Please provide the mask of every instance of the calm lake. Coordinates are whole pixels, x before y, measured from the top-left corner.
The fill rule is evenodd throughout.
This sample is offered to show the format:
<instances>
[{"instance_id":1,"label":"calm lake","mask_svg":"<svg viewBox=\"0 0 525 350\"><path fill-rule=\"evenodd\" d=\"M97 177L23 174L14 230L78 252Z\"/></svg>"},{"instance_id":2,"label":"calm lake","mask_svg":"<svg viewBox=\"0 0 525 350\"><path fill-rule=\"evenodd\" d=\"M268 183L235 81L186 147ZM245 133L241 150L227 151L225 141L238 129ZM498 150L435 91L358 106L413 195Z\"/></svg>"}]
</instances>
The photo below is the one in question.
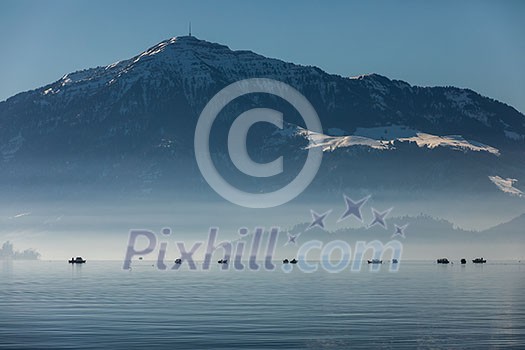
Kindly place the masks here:
<instances>
[{"instance_id":1,"label":"calm lake","mask_svg":"<svg viewBox=\"0 0 525 350\"><path fill-rule=\"evenodd\" d=\"M156 347L198 349L272 349L425 348L524 348L525 341L525 262L489 262L483 265L438 265L433 262L402 262L398 272L388 272L388 265L382 266L379 272L370 272L365 265L361 272L344 271L334 275L322 270L309 274L295 270L289 274L282 271L220 271L218 265L210 271L159 271L146 261L134 262L131 271L122 270L122 262L89 261L83 265L72 265L64 261L0 261L0 349L148 349Z\"/></svg>"}]
</instances>

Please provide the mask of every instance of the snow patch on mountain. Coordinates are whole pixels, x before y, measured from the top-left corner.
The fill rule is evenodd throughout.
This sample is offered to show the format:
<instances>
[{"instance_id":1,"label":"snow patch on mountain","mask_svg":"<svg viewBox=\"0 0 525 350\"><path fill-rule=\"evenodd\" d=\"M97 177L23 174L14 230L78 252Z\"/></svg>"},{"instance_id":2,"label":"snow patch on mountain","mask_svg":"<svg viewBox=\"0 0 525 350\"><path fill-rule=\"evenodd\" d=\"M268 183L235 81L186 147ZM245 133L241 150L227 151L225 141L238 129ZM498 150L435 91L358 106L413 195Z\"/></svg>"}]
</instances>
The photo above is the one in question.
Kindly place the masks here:
<instances>
[{"instance_id":1,"label":"snow patch on mountain","mask_svg":"<svg viewBox=\"0 0 525 350\"><path fill-rule=\"evenodd\" d=\"M414 142L421 148L425 147L431 149L438 147L447 147L456 150L466 151L487 152L499 156L500 154L499 150L495 148L478 142L465 140L461 135L440 136L423 133L417 133L417 135L413 137L403 138L397 139L402 142Z\"/></svg>"},{"instance_id":2,"label":"snow patch on mountain","mask_svg":"<svg viewBox=\"0 0 525 350\"><path fill-rule=\"evenodd\" d=\"M302 129L298 132L308 138L310 142L309 147L320 147L325 151L333 151L339 148L357 146L366 146L374 149L387 150L395 149L394 142L412 142L416 143L418 147L433 149L437 147L446 147L454 150L463 151L487 152L499 156L500 154L499 150L493 147L478 142L465 140L461 135L440 136L424 133L409 128L405 126L395 125L390 126L369 128L357 128L353 135L341 136L331 136Z\"/></svg>"},{"instance_id":3,"label":"snow patch on mountain","mask_svg":"<svg viewBox=\"0 0 525 350\"><path fill-rule=\"evenodd\" d=\"M321 147L324 152L333 151L339 148L357 146L365 146L370 148L384 150L392 148L391 142L385 142L381 140L376 140L369 138L358 136L330 136L323 134L304 130L302 134L307 137L310 143L307 148L312 148Z\"/></svg>"},{"instance_id":4,"label":"snow patch on mountain","mask_svg":"<svg viewBox=\"0 0 525 350\"><path fill-rule=\"evenodd\" d=\"M517 189L514 185L518 180L517 179L507 178L503 178L499 176L489 176L490 181L491 181L502 191L511 195L517 196L520 197L524 197L525 195L521 190Z\"/></svg>"}]
</instances>

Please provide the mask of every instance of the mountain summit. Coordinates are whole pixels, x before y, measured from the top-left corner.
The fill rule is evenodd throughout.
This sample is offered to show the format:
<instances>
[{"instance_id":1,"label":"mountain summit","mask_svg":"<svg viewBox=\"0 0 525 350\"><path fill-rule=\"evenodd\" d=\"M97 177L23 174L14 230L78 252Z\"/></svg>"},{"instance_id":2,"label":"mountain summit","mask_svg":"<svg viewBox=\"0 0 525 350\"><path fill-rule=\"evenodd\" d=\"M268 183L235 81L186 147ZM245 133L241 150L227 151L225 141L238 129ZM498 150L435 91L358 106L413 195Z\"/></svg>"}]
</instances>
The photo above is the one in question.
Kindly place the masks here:
<instances>
[{"instance_id":1,"label":"mountain summit","mask_svg":"<svg viewBox=\"0 0 525 350\"><path fill-rule=\"evenodd\" d=\"M226 46L201 40L191 35L166 39L134 57L105 66L70 73L55 82L34 90L18 94L0 103L0 177L4 186L14 187L37 183L116 184L125 191L137 188L150 191L170 183L176 188L207 188L197 169L193 154L193 135L198 117L204 106L216 93L229 84L246 78L263 77L282 81L296 88L312 103L320 117L324 130L323 134L313 134L291 118L287 131L270 130L250 145L254 157L265 158L264 151L285 152L285 157L299 161L310 143L323 148L325 159L315 186L322 188L370 187L373 180L384 186L394 188L498 190L488 176L516 179L518 184L525 182L525 170L517 165L525 162L525 116L509 106L466 89L451 87L420 87L376 74L347 77L329 74L316 67L298 65L262 56L250 51L233 51ZM227 111L224 120L218 122L219 133L227 130L232 119L242 111L269 102L277 109L289 111L291 107L283 102L252 96L239 101ZM386 171L392 175L387 179L374 177ZM216 151L216 156L224 159L225 149Z\"/></svg>"}]
</instances>

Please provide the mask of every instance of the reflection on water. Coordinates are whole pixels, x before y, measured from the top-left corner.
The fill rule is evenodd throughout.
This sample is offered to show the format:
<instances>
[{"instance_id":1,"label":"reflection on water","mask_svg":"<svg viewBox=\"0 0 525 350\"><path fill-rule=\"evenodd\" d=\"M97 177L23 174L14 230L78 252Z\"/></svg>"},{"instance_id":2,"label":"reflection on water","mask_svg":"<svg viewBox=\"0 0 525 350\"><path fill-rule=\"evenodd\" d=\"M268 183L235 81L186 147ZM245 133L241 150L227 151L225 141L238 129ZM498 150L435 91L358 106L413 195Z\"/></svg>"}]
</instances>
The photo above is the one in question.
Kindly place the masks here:
<instances>
[{"instance_id":1,"label":"reflection on water","mask_svg":"<svg viewBox=\"0 0 525 350\"><path fill-rule=\"evenodd\" d=\"M101 262L91 261L84 265L74 265L61 262L3 261L0 272L0 348L85 348L146 349L152 347L218 349L247 348L396 348L519 347L525 343L525 313L524 280L525 265L516 263L502 263L439 266L430 262L404 262L398 273L389 273L387 265L378 273L371 273L364 269L359 273L346 272L331 274L321 271L311 274L295 271L289 274L281 272L221 271L217 269L207 272L181 271L158 271L146 261L135 264L132 271L122 271L122 262Z\"/></svg>"},{"instance_id":2,"label":"reflection on water","mask_svg":"<svg viewBox=\"0 0 525 350\"><path fill-rule=\"evenodd\" d=\"M2 272L2 277L7 278L8 278L11 276L13 267L13 261L10 259L0 259L1 270Z\"/></svg>"}]
</instances>

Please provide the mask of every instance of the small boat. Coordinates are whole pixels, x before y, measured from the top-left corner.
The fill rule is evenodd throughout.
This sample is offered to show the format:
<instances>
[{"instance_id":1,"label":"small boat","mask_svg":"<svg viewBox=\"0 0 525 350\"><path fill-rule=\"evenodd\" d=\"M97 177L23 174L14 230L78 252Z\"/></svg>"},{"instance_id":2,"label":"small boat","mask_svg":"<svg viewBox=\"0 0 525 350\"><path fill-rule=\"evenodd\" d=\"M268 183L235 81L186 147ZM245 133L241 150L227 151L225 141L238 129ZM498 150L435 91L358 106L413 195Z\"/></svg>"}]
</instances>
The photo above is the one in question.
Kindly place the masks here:
<instances>
[{"instance_id":1,"label":"small boat","mask_svg":"<svg viewBox=\"0 0 525 350\"><path fill-rule=\"evenodd\" d=\"M487 261L481 257L482 258L476 258L471 261L474 263L486 263Z\"/></svg>"},{"instance_id":2,"label":"small boat","mask_svg":"<svg viewBox=\"0 0 525 350\"><path fill-rule=\"evenodd\" d=\"M440 264L448 264L451 262L446 258L439 258L441 259L437 259L437 263Z\"/></svg>"},{"instance_id":3,"label":"small boat","mask_svg":"<svg viewBox=\"0 0 525 350\"><path fill-rule=\"evenodd\" d=\"M289 262L289 260L288 259L284 259L283 262L283 264L288 264Z\"/></svg>"},{"instance_id":4,"label":"small boat","mask_svg":"<svg viewBox=\"0 0 525 350\"><path fill-rule=\"evenodd\" d=\"M74 264L81 264L86 263L86 260L82 259L82 257L75 257L77 258L72 258L67 262Z\"/></svg>"},{"instance_id":5,"label":"small boat","mask_svg":"<svg viewBox=\"0 0 525 350\"><path fill-rule=\"evenodd\" d=\"M227 264L228 260L226 259L221 259L217 261L219 262L217 263L222 264Z\"/></svg>"},{"instance_id":6,"label":"small boat","mask_svg":"<svg viewBox=\"0 0 525 350\"><path fill-rule=\"evenodd\" d=\"M174 261L176 265L177 264L181 264L182 263L182 259L179 258Z\"/></svg>"},{"instance_id":7,"label":"small boat","mask_svg":"<svg viewBox=\"0 0 525 350\"><path fill-rule=\"evenodd\" d=\"M377 259L373 259L371 260L367 260L368 264L382 264L382 260Z\"/></svg>"},{"instance_id":8,"label":"small boat","mask_svg":"<svg viewBox=\"0 0 525 350\"><path fill-rule=\"evenodd\" d=\"M461 264L466 264L467 262L465 258L462 258L461 260Z\"/></svg>"},{"instance_id":9,"label":"small boat","mask_svg":"<svg viewBox=\"0 0 525 350\"><path fill-rule=\"evenodd\" d=\"M398 263L398 259L392 259L392 262L393 264Z\"/></svg>"},{"instance_id":10,"label":"small boat","mask_svg":"<svg viewBox=\"0 0 525 350\"><path fill-rule=\"evenodd\" d=\"M296 263L298 262L295 258L291 260L290 263L293 264L298 264Z\"/></svg>"}]
</instances>

